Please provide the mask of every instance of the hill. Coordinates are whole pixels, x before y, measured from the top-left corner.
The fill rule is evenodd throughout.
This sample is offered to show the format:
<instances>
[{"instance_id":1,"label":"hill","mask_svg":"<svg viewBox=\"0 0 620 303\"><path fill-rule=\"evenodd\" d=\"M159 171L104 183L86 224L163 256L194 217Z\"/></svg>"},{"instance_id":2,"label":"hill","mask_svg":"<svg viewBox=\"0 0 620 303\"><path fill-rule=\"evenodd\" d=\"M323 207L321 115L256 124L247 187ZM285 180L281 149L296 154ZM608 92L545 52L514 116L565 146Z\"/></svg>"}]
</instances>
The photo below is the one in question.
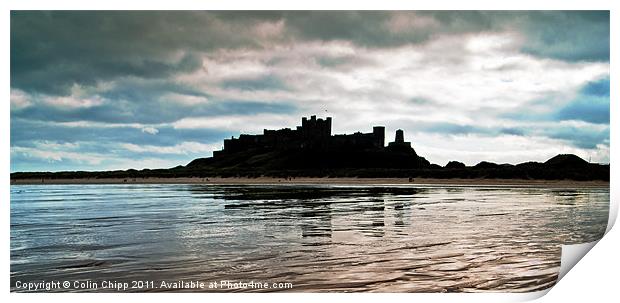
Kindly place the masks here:
<instances>
[{"instance_id":1,"label":"hill","mask_svg":"<svg viewBox=\"0 0 620 303\"><path fill-rule=\"evenodd\" d=\"M340 154L342 155L330 154L328 158L321 154L311 155L300 153L286 153L270 152L263 154L239 155L232 157L196 159L187 165L166 169L158 169L103 171L88 172L82 171L70 172L17 172L11 174L11 179L68 179L91 178L146 178L150 177L167 178L190 177L258 177L262 176L279 177L347 177L374 178L389 178L492 179L567 180L587 181L596 180L609 181L610 165L591 164L574 155L559 155L550 159L544 163L534 162L527 162L515 165L486 165L470 167L453 167L445 168L435 164L427 165L428 161L421 157L405 156L401 155L390 157L383 155L362 154L352 155ZM364 165L365 155L376 159L368 162L376 165ZM408 161L402 166L398 166L400 160ZM376 166L380 162L387 166ZM555 161L558 159L569 159L565 161ZM566 165L572 163L578 165Z\"/></svg>"}]
</instances>

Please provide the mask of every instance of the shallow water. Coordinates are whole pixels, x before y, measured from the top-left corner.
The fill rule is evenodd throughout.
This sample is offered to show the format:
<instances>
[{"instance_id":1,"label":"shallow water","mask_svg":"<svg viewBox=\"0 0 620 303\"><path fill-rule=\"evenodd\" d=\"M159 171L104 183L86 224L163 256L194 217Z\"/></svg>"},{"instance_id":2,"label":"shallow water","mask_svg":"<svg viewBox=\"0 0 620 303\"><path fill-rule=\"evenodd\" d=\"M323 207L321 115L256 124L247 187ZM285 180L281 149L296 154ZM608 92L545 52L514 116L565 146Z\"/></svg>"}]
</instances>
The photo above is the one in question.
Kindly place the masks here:
<instances>
[{"instance_id":1,"label":"shallow water","mask_svg":"<svg viewBox=\"0 0 620 303\"><path fill-rule=\"evenodd\" d=\"M58 288L51 291L115 291L101 286L104 281L153 281L153 287L131 288L125 291L196 291L196 289L160 288L160 282L188 281L217 282L224 280L236 282L291 283L293 288L278 289L236 288L198 289L204 291L328 291L429 292L531 291L547 288L555 283L559 270L561 245L588 242L600 239L606 229L610 196L608 189L561 189L431 186L303 186L281 185L240 186L190 185L12 185L10 209L11 291L26 291L15 284L38 281L91 281L80 287Z\"/></svg>"}]
</instances>

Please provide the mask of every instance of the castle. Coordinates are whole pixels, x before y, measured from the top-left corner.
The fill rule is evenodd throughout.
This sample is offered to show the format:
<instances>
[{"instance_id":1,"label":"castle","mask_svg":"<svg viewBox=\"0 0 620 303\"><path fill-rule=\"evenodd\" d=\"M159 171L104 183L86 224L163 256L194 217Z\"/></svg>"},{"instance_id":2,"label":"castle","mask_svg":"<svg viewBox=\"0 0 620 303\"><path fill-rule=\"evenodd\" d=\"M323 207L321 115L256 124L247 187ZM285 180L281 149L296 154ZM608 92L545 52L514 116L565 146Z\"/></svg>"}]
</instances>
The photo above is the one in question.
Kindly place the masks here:
<instances>
[{"instance_id":1,"label":"castle","mask_svg":"<svg viewBox=\"0 0 620 303\"><path fill-rule=\"evenodd\" d=\"M294 129L286 128L278 130L269 130L265 129L261 135L254 135L242 134L237 138L225 139L223 150L213 152L213 157L217 158L226 155L252 150L309 150L332 151L368 151L387 152L410 153L417 156L410 142L404 142L404 130L397 129L394 142L390 142L387 147L384 146L385 138L385 126L374 126L372 133L360 133L331 135L332 118L318 119L314 115L309 118L302 117L302 125Z\"/></svg>"}]
</instances>

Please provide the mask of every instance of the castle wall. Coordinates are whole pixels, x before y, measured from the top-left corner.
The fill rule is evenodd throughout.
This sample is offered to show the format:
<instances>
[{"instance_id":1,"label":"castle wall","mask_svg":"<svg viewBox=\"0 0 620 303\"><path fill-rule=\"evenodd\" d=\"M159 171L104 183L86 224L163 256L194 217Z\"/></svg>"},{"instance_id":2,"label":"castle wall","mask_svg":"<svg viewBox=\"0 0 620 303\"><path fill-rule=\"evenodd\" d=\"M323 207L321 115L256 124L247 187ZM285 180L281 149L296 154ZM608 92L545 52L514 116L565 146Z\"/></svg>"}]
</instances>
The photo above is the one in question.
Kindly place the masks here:
<instances>
[{"instance_id":1,"label":"castle wall","mask_svg":"<svg viewBox=\"0 0 620 303\"><path fill-rule=\"evenodd\" d=\"M315 115L309 118L303 117L301 126L297 126L296 129L287 128L278 130L270 130L264 129L263 134L257 135L240 134L239 138L224 139L224 150L214 152L214 157L254 149L311 149L328 150L332 149L345 150L362 150L375 149L380 150L384 148L385 136L385 127L381 126L375 126L372 133L364 133L358 132L353 134L343 135L331 135L332 120L330 116L325 119L317 119Z\"/></svg>"}]
</instances>

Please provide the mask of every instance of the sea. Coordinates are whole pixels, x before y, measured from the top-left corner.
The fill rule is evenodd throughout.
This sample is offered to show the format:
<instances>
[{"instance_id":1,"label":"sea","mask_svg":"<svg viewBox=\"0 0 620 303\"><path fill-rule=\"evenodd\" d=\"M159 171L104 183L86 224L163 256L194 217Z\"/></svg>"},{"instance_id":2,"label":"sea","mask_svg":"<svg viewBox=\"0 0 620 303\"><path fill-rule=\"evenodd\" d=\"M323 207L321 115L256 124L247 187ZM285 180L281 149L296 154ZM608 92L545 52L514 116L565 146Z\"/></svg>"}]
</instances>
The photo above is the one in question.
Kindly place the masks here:
<instances>
[{"instance_id":1,"label":"sea","mask_svg":"<svg viewBox=\"0 0 620 303\"><path fill-rule=\"evenodd\" d=\"M603 236L607 226L610 196L609 188L539 188L495 186L401 185L255 185L163 184L47 185L10 185L10 282L12 292L524 292L546 289L556 283L560 267L561 245L596 241Z\"/></svg>"}]
</instances>

